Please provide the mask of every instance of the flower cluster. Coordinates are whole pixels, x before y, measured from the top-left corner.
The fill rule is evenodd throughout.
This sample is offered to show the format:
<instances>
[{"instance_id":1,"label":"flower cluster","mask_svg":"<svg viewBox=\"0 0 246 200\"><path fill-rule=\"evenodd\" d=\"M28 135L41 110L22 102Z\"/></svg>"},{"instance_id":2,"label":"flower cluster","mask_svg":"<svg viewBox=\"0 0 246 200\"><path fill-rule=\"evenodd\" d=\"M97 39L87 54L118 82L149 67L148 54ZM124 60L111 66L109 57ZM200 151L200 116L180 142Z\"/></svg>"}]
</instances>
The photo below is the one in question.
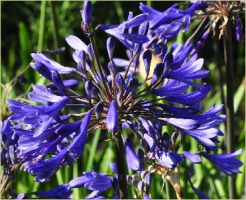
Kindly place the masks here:
<instances>
[{"instance_id":1,"label":"flower cluster","mask_svg":"<svg viewBox=\"0 0 246 200\"><path fill-rule=\"evenodd\" d=\"M240 16L244 14L245 12L245 2L241 1L223 1L217 0L219 1L211 1L203 2L203 9L196 13L196 17L202 17L204 18L202 23L204 23L209 19L210 19L208 23L209 29L207 30L212 30L215 36L216 28L220 29L219 38L223 35L225 27L228 23L233 22L233 25L235 29L236 37L237 41L242 43L245 39L245 33L243 33L243 29L242 22Z\"/></svg>"},{"instance_id":2,"label":"flower cluster","mask_svg":"<svg viewBox=\"0 0 246 200\"><path fill-rule=\"evenodd\" d=\"M77 64L77 68L63 66L40 52L31 54L33 62L29 65L52 83L43 86L33 85L33 92L29 93L29 98L39 104L27 104L12 100L8 100L9 108L13 113L8 120L14 123L10 131L14 133L18 140L15 143L17 159L22 163L22 168L35 176L35 181L42 182L48 180L64 165L70 165L82 156L88 133L100 128L106 129L111 132L116 143L124 145L121 151L125 152L127 164L133 173L138 173L133 178L130 174L126 177L128 185L135 187L138 198L149 198L151 174L160 170L166 174L176 169L186 159L193 163L201 163L201 156L211 161L225 174L232 176L240 172L238 168L243 164L236 159L240 151L231 154L219 155L213 154L217 149L218 138L224 135L216 126L225 120L225 115L220 114L223 105L213 106L205 111L200 101L204 99L211 90L211 86L197 84L193 81L206 77L209 71L202 69L204 60L197 57L198 45L187 42L182 45L173 44L171 48L167 48L167 41L176 37L179 31L185 26L185 30L188 29L191 19L195 12L204 9L204 3L197 2L185 10L178 9L176 4L164 12L157 11L141 3L139 8L143 13L134 17L131 11L127 20L117 25L100 24L96 30L92 30L91 22L92 10L92 5L90 1L86 1L82 13L82 28L89 40L89 44L85 43L75 36L71 35L66 38L68 45L74 49L73 58ZM49 191L31 193L43 198L67 198L71 193L70 188L84 187L94 192L86 198L103 198L98 194L112 187L115 192L114 198L122 198L121 190L122 172L117 161L112 168L116 175L112 176L95 172L85 172L84 175ZM99 29L110 35L106 43L106 47L108 54L108 69L101 64L95 45L94 36ZM125 60L114 57L115 41L113 37L125 45L128 50L129 60ZM185 146L183 152L178 151L184 139L194 138L202 148L200 152L190 152ZM140 69L140 64L144 66L144 75L141 79L137 73ZM206 196L192 185L193 191L201 197ZM129 134L126 139L121 133L123 128L128 129ZM158 56L159 62L153 66L152 56ZM172 127L173 133L163 132L164 127ZM79 84L84 86L84 91L75 90ZM79 79L65 79L68 74ZM18 198L22 198L26 195L21 194ZM192 92L188 92L190 88L194 88ZM73 109L71 113L66 112Z\"/></svg>"}]
</instances>

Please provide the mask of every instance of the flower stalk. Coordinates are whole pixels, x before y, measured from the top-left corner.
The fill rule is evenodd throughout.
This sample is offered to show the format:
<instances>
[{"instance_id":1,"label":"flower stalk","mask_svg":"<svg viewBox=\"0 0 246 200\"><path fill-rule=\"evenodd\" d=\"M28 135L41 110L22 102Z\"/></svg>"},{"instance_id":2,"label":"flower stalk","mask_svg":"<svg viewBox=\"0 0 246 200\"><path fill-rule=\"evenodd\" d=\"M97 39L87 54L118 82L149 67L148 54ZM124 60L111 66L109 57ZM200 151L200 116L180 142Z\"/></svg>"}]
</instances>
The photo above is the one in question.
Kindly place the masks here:
<instances>
[{"instance_id":1,"label":"flower stalk","mask_svg":"<svg viewBox=\"0 0 246 200\"><path fill-rule=\"evenodd\" d=\"M115 142L115 149L118 173L119 187L119 195L120 199L127 199L128 197L127 186L126 175L126 171L125 166L126 166L125 162L125 158L124 154L125 154L124 150L124 146L122 138L122 126L123 125L119 124L118 131L119 132L113 133L114 140Z\"/></svg>"},{"instance_id":2,"label":"flower stalk","mask_svg":"<svg viewBox=\"0 0 246 200\"><path fill-rule=\"evenodd\" d=\"M223 33L224 50L224 54L226 67L226 84L227 88L226 103L226 112L227 118L226 123L227 135L226 139L227 147L227 152L230 153L234 152L235 148L234 129L234 86L234 75L233 68L234 64L233 57L232 30L232 22L230 19L226 25L225 25ZM235 199L236 197L236 191L235 178L233 177L229 177L229 198L231 199Z\"/></svg>"},{"instance_id":3,"label":"flower stalk","mask_svg":"<svg viewBox=\"0 0 246 200\"><path fill-rule=\"evenodd\" d=\"M13 166L10 171L9 173L5 174L3 174L2 178L1 176L1 180L0 197L3 198L8 198L9 196L13 196L14 189L13 186L14 188L14 183L16 180L16 175L18 172L20 168L21 163L18 163L14 165Z\"/></svg>"}]
</instances>

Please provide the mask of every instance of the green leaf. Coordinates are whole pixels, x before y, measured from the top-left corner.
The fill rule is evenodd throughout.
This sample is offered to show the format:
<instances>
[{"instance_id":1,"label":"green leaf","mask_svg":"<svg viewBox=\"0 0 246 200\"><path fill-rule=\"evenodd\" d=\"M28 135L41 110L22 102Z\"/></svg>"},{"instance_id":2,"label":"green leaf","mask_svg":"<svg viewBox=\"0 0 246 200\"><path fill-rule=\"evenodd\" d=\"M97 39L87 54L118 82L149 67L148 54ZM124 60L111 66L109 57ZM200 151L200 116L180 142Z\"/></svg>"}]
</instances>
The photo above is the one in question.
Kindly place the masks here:
<instances>
[{"instance_id":1,"label":"green leaf","mask_svg":"<svg viewBox=\"0 0 246 200\"><path fill-rule=\"evenodd\" d=\"M90 152L86 168L86 171L89 171L92 166L96 152L98 143L100 137L101 131L102 130L98 129L94 132L94 136L91 147L90 148Z\"/></svg>"}]
</instances>

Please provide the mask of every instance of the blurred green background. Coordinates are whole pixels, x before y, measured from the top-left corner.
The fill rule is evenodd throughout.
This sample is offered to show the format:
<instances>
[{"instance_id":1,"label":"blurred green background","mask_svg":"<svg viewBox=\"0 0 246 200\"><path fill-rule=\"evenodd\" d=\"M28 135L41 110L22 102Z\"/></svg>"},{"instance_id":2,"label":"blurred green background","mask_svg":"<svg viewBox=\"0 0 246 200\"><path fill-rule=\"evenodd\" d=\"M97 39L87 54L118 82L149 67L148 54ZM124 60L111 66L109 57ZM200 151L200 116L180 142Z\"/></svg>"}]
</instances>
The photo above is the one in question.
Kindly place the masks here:
<instances>
[{"instance_id":1,"label":"blurred green background","mask_svg":"<svg viewBox=\"0 0 246 200\"><path fill-rule=\"evenodd\" d=\"M76 66L71 55L73 51L66 43L65 37L69 35L75 35L88 44L88 40L84 35L80 28L81 18L80 11L83 6L83 1L61 1L57 2L41 1L11 2L1 1L1 8L1 81L1 116L3 120L10 114L7 109L6 99L16 99L24 101L25 96L31 88L31 84L42 84L46 81L38 75L39 74L27 65L31 62L31 53L36 51L49 49L54 50L62 47L66 47L66 51L53 58L59 61L66 66ZM67 182L73 178L80 176L91 167L99 172L111 173L107 163L114 160L114 155L112 149L113 145L111 140L104 140L111 138L109 134L101 130L89 134L89 139L82 157L72 167L64 167L50 180L43 183L38 183L34 182L33 177L25 172L20 171L16 180L17 189L17 193L25 193L39 190L43 191ZM225 81L225 71L223 45L222 39L218 40L218 33L214 38L211 33L203 50L199 56L205 59L204 68L210 70L210 74L202 81L214 87L211 92L203 102L208 109L212 104L222 104L222 89L226 93L224 81ZM245 123L244 119L245 111L245 86L244 82L245 74L245 44L236 42L233 37L235 65L234 71L235 75L235 97L234 95L236 117L235 122L235 127L236 149L245 148ZM212 198L220 199L228 198L228 190L227 177L209 162L202 159L202 165L192 165L188 162L185 163L194 186L198 188ZM108 2L94 1L92 24L94 27L101 23L116 24L126 19L129 11L132 11L136 15L140 13L139 6L139 2L118 2L114 1ZM96 34L96 41L97 47L100 53L100 59L104 65L107 63L107 52L105 47L107 36L108 35L99 30ZM153 180L151 192L153 198L166 198L165 191L162 191L162 181L160 176L156 175ZM181 169L181 176L182 198L197 198L188 183ZM237 194L239 198L243 198L245 191L245 167L241 167L242 174L237 175ZM179 34L177 38L177 43L182 43L188 38L200 22L199 20L193 22L188 32ZM146 2L142 1L158 10L163 11L173 4L172 2ZM116 45L115 57L126 58L125 47L118 41ZM198 144L193 140L186 140L183 146L193 152L199 151ZM81 198L88 194L87 189L75 189L72 198ZM225 152L224 138L221 141L222 148L217 153ZM245 150L239 158L243 163L245 156ZM219 127L225 132L224 123ZM113 194L110 190L108 195Z\"/></svg>"}]
</instances>

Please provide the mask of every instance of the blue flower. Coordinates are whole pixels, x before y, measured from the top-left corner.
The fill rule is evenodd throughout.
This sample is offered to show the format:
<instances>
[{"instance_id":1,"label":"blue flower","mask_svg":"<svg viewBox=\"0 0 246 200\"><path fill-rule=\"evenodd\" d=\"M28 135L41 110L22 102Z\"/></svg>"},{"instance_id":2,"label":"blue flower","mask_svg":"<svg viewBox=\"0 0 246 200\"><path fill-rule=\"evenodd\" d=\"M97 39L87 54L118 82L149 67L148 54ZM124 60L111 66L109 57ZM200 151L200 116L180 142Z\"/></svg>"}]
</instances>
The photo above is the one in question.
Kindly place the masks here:
<instances>
[{"instance_id":1,"label":"blue flower","mask_svg":"<svg viewBox=\"0 0 246 200\"><path fill-rule=\"evenodd\" d=\"M71 190L69 190L69 184L63 184L59 186L51 189L52 190L44 191L40 191L24 194L22 193L17 196L17 199L20 199L27 198L32 195L34 194L35 195L39 198L44 198L49 199L47 198L53 199L57 199L55 198L62 199L69 199L69 198L73 191Z\"/></svg>"},{"instance_id":2,"label":"blue flower","mask_svg":"<svg viewBox=\"0 0 246 200\"><path fill-rule=\"evenodd\" d=\"M178 164L182 162L183 160L182 156L179 156L181 155L175 153L162 150L160 151L158 151L156 157L161 164L165 167L169 168L170 169L174 169L177 165Z\"/></svg>"},{"instance_id":3,"label":"blue flower","mask_svg":"<svg viewBox=\"0 0 246 200\"><path fill-rule=\"evenodd\" d=\"M35 62L36 63L32 63L31 66L36 69L36 65L40 65L40 62L42 67L43 65L49 69L51 71L56 71L60 74L69 74L73 72L74 70L74 68L69 67L65 67L54 61L43 54L39 52L37 53L32 53L31 55Z\"/></svg>"},{"instance_id":4,"label":"blue flower","mask_svg":"<svg viewBox=\"0 0 246 200\"><path fill-rule=\"evenodd\" d=\"M77 158L79 158L81 156L84 149L86 143L87 133L88 128L90 120L91 112L88 112L85 116L79 130L74 137L73 140L69 146L67 150L69 151L69 154L75 156Z\"/></svg>"},{"instance_id":5,"label":"blue flower","mask_svg":"<svg viewBox=\"0 0 246 200\"><path fill-rule=\"evenodd\" d=\"M30 99L41 104L31 105L9 100L9 108L13 113L8 119L15 124L10 135L16 135L18 141L14 141L14 149L24 169L35 176L35 181L42 182L48 180L64 165L69 165L82 156L87 140L87 133L98 128L107 130L114 133L121 134L121 125L125 128L130 129L136 138L134 146L128 135L123 134L118 136L125 139L125 147L126 159L130 169L136 172L139 179L132 183L141 197L149 198L150 178L150 169L157 170L157 166L166 170L172 170L182 163L185 158L194 163L200 163L201 159L199 155L187 151L179 152L183 137L194 138L206 151L199 154L212 161L225 173L229 175L240 172L236 169L243 164L234 158L242 152L238 151L233 154L219 155L212 155L208 152L217 150L218 137L224 135L216 126L225 120L225 116L219 114L223 106L214 106L203 112L204 107L200 102L205 98L212 87L198 84L192 80L202 79L207 76L209 72L202 69L204 61L197 58L199 43L195 45L188 42L182 45L173 44L168 51L167 39L174 38L183 27L187 30L192 16L197 9L202 9L202 4L198 2L185 10L179 10L176 4L164 12L159 12L141 3L140 8L144 13L134 17L131 11L127 20L120 24L115 25L101 24L99 28L121 41L128 49L128 60L114 59L113 55L115 46L112 38L108 38L106 46L109 59L107 63L110 74L102 68L105 63L100 63L99 56L92 41L95 34L90 25L92 13L92 5L90 1L86 1L82 13L83 22L81 27L92 43L87 45L74 35L66 37L67 44L74 49L73 57L78 69L63 66L39 52L31 54L34 60L30 65L52 83L42 86L34 85L33 90L29 95ZM83 176L77 178L65 184L46 192L34 192L39 197L69 197L71 188L85 187L93 192L85 198L103 198L100 194L110 188L114 189L115 195L111 198L119 198L121 173L115 164L109 164L115 174L111 175L94 172L84 172ZM137 75L139 64L142 59L147 76L142 81ZM152 54L158 55L160 60L155 66L151 75ZM81 80L85 83L82 89L71 88L79 84ZM62 80L67 75L75 75L78 80L72 79ZM171 126L173 133L163 132L163 128ZM206 197L197 189L192 185L193 190L202 197ZM191 87L196 88L191 92L186 91ZM131 178L133 176L128 176L128 183ZM201 41L207 37L206 33ZM117 68L123 66L123 70ZM139 150L136 154L135 148Z\"/></svg>"},{"instance_id":6,"label":"blue flower","mask_svg":"<svg viewBox=\"0 0 246 200\"><path fill-rule=\"evenodd\" d=\"M112 187L112 181L110 177L108 177L108 175L102 173L98 173L93 171L94 172L84 172L84 176L82 176L73 180L69 182L70 187L75 188L80 187L84 187L88 189L88 190L97 191L100 193Z\"/></svg>"},{"instance_id":7,"label":"blue flower","mask_svg":"<svg viewBox=\"0 0 246 200\"><path fill-rule=\"evenodd\" d=\"M59 102L55 102L53 105L49 106L33 106L25 104L20 103L12 100L8 100L9 105L9 109L15 113L10 117L10 120L14 121L18 121L23 120L26 124L31 124L35 127L37 127L36 131L35 129L34 137L36 137L43 133L54 121L57 121L57 117L61 109L65 106L68 101L68 97L63 97Z\"/></svg>"},{"instance_id":8,"label":"blue flower","mask_svg":"<svg viewBox=\"0 0 246 200\"><path fill-rule=\"evenodd\" d=\"M235 158L240 155L242 152L241 148L240 150L236 151L237 152L227 154L215 155L205 152L200 152L201 155L210 161L214 164L224 173L229 176L235 176L235 174L240 173L242 173L237 169L239 168L244 164L240 161Z\"/></svg>"},{"instance_id":9,"label":"blue flower","mask_svg":"<svg viewBox=\"0 0 246 200\"><path fill-rule=\"evenodd\" d=\"M91 194L86 197L88 199L103 198L105 197L99 196L99 193L101 193L111 188L113 188L115 193L115 196L113 197L107 197L110 198L118 197L118 188L117 167L115 163L110 163L110 167L112 170L112 171L117 175L113 177L109 175L102 173L98 173L93 170L92 172L85 172L83 173L84 175L80 177L74 179L69 182L70 189L71 188L77 188L84 187L88 189L89 190L93 191Z\"/></svg>"},{"instance_id":10,"label":"blue flower","mask_svg":"<svg viewBox=\"0 0 246 200\"><path fill-rule=\"evenodd\" d=\"M35 175L35 181L39 182L43 182L46 180L50 179L51 176L55 174L58 169L62 166L63 162L66 157L68 153L67 148L64 148L62 151L53 157L39 162L33 163L25 163L24 166L25 170L29 173Z\"/></svg>"},{"instance_id":11,"label":"blue flower","mask_svg":"<svg viewBox=\"0 0 246 200\"><path fill-rule=\"evenodd\" d=\"M147 14L136 15L138 16L129 19L118 25L114 25L100 24L100 28L107 33L113 36L119 40L128 48L132 50L134 50L134 47L130 42L142 44L148 42L149 40L146 36L138 34L126 33L125 34L125 29L130 29L138 26L147 20Z\"/></svg>"},{"instance_id":12,"label":"blue flower","mask_svg":"<svg viewBox=\"0 0 246 200\"><path fill-rule=\"evenodd\" d=\"M7 120L3 120L1 126L1 144L2 148L1 155L1 164L7 164L10 168L11 164L17 163L16 162L16 145L18 138L19 137L15 135L13 130L11 128L11 124L8 118Z\"/></svg>"}]
</instances>

